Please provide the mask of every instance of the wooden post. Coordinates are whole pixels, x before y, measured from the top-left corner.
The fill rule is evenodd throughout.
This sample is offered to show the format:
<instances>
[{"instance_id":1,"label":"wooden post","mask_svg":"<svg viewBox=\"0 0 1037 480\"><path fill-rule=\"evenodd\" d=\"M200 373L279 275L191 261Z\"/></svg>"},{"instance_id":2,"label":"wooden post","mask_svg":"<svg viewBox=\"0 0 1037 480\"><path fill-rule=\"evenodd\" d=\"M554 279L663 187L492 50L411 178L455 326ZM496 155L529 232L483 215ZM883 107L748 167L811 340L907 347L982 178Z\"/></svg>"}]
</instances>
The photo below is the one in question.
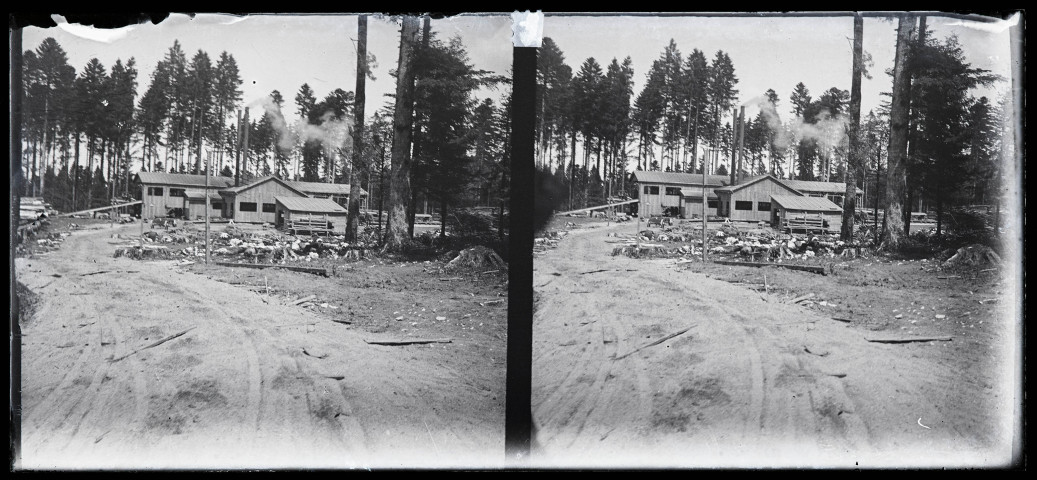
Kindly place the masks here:
<instances>
[{"instance_id":1,"label":"wooden post","mask_svg":"<svg viewBox=\"0 0 1037 480\"><path fill-rule=\"evenodd\" d=\"M141 252L143 252L144 224L146 201L145 194L146 188L145 184L141 181L141 192L142 190L141 201L140 229L141 231L140 238L140 242Z\"/></svg>"}]
</instances>

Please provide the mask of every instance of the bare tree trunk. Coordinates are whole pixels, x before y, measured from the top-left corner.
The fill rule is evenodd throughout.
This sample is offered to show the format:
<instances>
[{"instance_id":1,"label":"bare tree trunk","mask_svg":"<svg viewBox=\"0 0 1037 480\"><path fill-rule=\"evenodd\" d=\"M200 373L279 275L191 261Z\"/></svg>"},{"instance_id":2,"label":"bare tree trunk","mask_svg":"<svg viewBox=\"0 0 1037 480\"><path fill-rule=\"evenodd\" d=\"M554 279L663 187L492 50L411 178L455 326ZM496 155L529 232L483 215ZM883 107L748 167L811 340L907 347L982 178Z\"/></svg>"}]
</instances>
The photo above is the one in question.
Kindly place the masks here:
<instances>
[{"instance_id":1,"label":"bare tree trunk","mask_svg":"<svg viewBox=\"0 0 1037 480\"><path fill-rule=\"evenodd\" d=\"M906 176L905 165L908 140L908 123L910 100L910 76L906 65L909 54L911 40L915 30L915 19L913 15L907 14L900 18L897 33L893 86L890 116L890 136L887 159L887 186L885 200L884 228L880 248L884 250L895 250L900 247L903 230L902 203L906 187Z\"/></svg>"},{"instance_id":2,"label":"bare tree trunk","mask_svg":"<svg viewBox=\"0 0 1037 480\"><path fill-rule=\"evenodd\" d=\"M347 241L356 242L358 233L358 218L360 210L360 183L356 172L362 168L364 143L363 138L366 95L367 58L367 15L359 15L358 20L357 65L357 73L354 109L354 122L352 164L349 181L350 185L346 233Z\"/></svg>"},{"instance_id":3,"label":"bare tree trunk","mask_svg":"<svg viewBox=\"0 0 1037 480\"><path fill-rule=\"evenodd\" d=\"M394 131L391 160L392 164L392 172L390 184L390 207L385 241L387 249L398 249L409 239L407 222L406 207L411 197L410 170L411 159L410 155L413 120L413 105L414 83L413 54L418 32L418 18L414 16L404 16L402 26L398 67L395 110L394 115Z\"/></svg>"},{"instance_id":4,"label":"bare tree trunk","mask_svg":"<svg viewBox=\"0 0 1037 480\"><path fill-rule=\"evenodd\" d=\"M853 76L851 83L851 94L849 110L850 115L848 156L845 171L845 193L842 207L843 211L841 237L845 241L850 241L854 234L854 221L856 202L856 175L858 170L864 162L861 156L861 142L859 137L861 101L861 88L863 69L863 17L857 13L854 17Z\"/></svg>"}]
</instances>

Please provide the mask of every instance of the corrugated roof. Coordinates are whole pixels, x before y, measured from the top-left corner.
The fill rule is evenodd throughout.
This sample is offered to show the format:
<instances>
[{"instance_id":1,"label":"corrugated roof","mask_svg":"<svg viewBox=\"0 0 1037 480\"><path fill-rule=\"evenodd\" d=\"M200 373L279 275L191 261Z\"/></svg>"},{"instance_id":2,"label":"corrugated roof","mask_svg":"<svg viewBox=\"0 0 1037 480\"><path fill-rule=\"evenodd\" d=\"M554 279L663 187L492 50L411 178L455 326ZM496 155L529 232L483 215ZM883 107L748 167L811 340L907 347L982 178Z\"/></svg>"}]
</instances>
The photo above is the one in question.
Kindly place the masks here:
<instances>
[{"instance_id":1,"label":"corrugated roof","mask_svg":"<svg viewBox=\"0 0 1037 480\"><path fill-rule=\"evenodd\" d=\"M770 200L786 210L801 211L842 212L841 208L826 198L820 197L799 196L785 195L772 195Z\"/></svg>"},{"instance_id":2,"label":"corrugated roof","mask_svg":"<svg viewBox=\"0 0 1037 480\"><path fill-rule=\"evenodd\" d=\"M673 172L649 171L635 171L633 174L635 181L642 183L659 183L685 185L702 185L702 174L696 174ZM728 184L730 180L730 176L720 175L706 175L706 185L712 185L719 186Z\"/></svg>"},{"instance_id":3,"label":"corrugated roof","mask_svg":"<svg viewBox=\"0 0 1037 480\"><path fill-rule=\"evenodd\" d=\"M782 182L791 187L802 192L820 192L838 194L845 194L846 183L838 182L807 181L799 180L784 180L783 178ZM863 189L857 188L857 193L863 193Z\"/></svg>"},{"instance_id":4,"label":"corrugated roof","mask_svg":"<svg viewBox=\"0 0 1037 480\"><path fill-rule=\"evenodd\" d=\"M697 188L692 187L690 188L681 188L681 194L683 197L694 198L702 198L702 192L701 187ZM713 191L709 191L706 198L713 199L718 199L718 197Z\"/></svg>"},{"instance_id":5,"label":"corrugated roof","mask_svg":"<svg viewBox=\"0 0 1037 480\"><path fill-rule=\"evenodd\" d=\"M155 184L185 186L193 186L204 187L206 183L206 175L200 175L179 174L162 172L138 172L138 177L143 184ZM208 178L209 187L220 188L228 187L234 183L232 178L217 176L212 176Z\"/></svg>"},{"instance_id":6,"label":"corrugated roof","mask_svg":"<svg viewBox=\"0 0 1037 480\"><path fill-rule=\"evenodd\" d=\"M329 199L277 196L274 200L289 210L295 212L320 213L348 213L346 209L340 205Z\"/></svg>"},{"instance_id":7,"label":"corrugated roof","mask_svg":"<svg viewBox=\"0 0 1037 480\"><path fill-rule=\"evenodd\" d=\"M303 192L310 194L349 195L351 186L348 184L341 184L314 182L288 181L286 183ZM368 193L361 188L360 195L365 195Z\"/></svg>"}]
</instances>

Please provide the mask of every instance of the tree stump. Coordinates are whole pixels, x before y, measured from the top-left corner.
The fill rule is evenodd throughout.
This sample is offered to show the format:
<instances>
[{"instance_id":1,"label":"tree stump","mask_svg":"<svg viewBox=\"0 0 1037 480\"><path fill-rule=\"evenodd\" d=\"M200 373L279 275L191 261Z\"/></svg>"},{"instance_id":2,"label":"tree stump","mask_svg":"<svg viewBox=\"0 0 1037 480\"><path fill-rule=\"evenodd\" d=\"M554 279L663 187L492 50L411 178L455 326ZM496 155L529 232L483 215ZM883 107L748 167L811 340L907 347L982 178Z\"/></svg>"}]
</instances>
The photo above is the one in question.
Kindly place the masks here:
<instances>
[{"instance_id":1,"label":"tree stump","mask_svg":"<svg viewBox=\"0 0 1037 480\"><path fill-rule=\"evenodd\" d=\"M958 265L971 266L977 266L986 264L1001 265L1001 259L999 255L990 248L986 246L978 244L974 244L965 247L959 248L956 253L945 262L943 266L954 266Z\"/></svg>"},{"instance_id":2,"label":"tree stump","mask_svg":"<svg viewBox=\"0 0 1037 480\"><path fill-rule=\"evenodd\" d=\"M484 246L478 245L476 246L462 250L454 259L447 263L447 267L453 268L460 267L482 267L505 268L508 266L499 255L491 249Z\"/></svg>"}]
</instances>

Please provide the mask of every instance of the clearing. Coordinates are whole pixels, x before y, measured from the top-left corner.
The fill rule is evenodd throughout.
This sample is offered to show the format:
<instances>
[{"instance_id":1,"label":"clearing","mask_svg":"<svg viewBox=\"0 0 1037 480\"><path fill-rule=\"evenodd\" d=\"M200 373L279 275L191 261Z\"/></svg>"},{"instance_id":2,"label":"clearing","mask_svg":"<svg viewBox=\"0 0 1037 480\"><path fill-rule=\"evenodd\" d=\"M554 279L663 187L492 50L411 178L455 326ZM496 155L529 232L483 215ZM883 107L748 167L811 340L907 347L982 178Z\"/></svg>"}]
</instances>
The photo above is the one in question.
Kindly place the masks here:
<instances>
[{"instance_id":1,"label":"clearing","mask_svg":"<svg viewBox=\"0 0 1037 480\"><path fill-rule=\"evenodd\" d=\"M1013 282L1007 272L975 269L951 272L939 270L939 262L879 257L829 258L828 275L771 267L759 268L703 263L694 258L632 258L610 252L638 229L636 222L606 224L606 220L557 217L548 230L567 229L567 233L539 241L534 261L533 379L534 463L555 466L634 467L694 466L699 467L940 467L1005 465L1018 455L1021 344ZM925 340L905 343L878 343L873 340Z\"/></svg>"},{"instance_id":2,"label":"clearing","mask_svg":"<svg viewBox=\"0 0 1037 480\"><path fill-rule=\"evenodd\" d=\"M31 242L34 251L16 260L17 277L32 316L22 319L20 469L190 468L367 468L413 466L498 466L504 462L504 423L507 272L484 269L447 270L443 261L409 262L368 256L356 262L339 261L331 277L278 269L254 269L205 265L202 257L142 261L112 257L116 248L137 242L141 225L72 219L84 226L70 230L68 220L55 220L51 235L61 241ZM433 343L382 345L367 342L437 340Z\"/></svg>"}]
</instances>

